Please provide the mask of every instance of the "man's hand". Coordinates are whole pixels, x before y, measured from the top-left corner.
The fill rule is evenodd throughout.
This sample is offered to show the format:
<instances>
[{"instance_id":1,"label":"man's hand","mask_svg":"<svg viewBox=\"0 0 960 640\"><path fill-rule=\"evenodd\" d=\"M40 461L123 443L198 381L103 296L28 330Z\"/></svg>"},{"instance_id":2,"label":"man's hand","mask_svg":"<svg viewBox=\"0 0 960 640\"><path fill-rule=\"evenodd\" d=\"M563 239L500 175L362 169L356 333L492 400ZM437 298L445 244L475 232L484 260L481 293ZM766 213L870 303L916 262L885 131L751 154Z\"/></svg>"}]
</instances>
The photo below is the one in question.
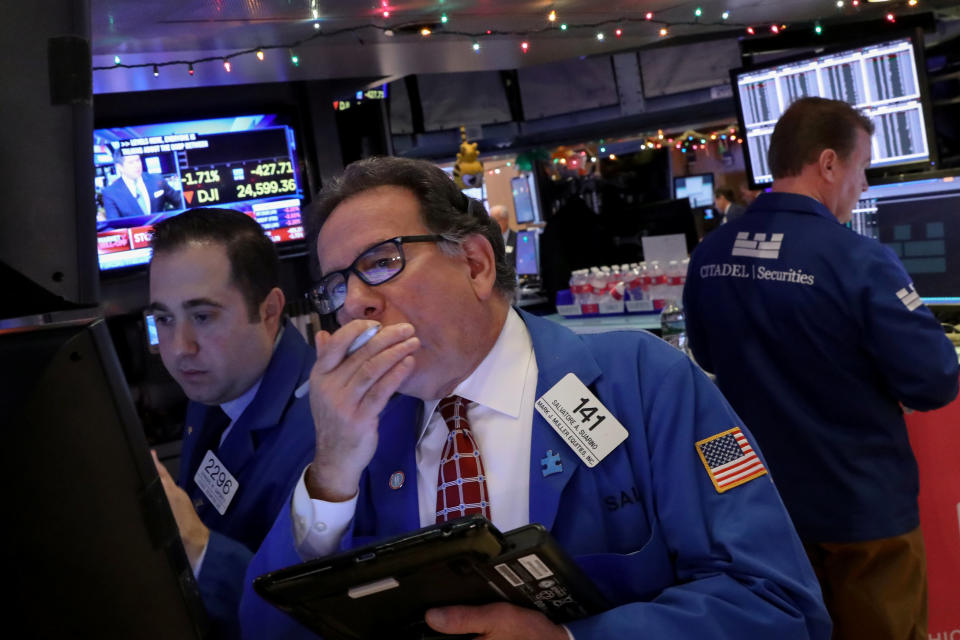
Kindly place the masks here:
<instances>
[{"instance_id":1,"label":"man's hand","mask_svg":"<svg viewBox=\"0 0 960 640\"><path fill-rule=\"evenodd\" d=\"M453 606L430 609L426 613L426 621L431 628L442 633L451 634L479 634L478 640L568 640L569 636L564 628L551 622L547 617L540 612L505 603L496 603L482 606Z\"/></svg>"},{"instance_id":2,"label":"man's hand","mask_svg":"<svg viewBox=\"0 0 960 640\"><path fill-rule=\"evenodd\" d=\"M177 485L172 477L163 464L159 460L155 451L150 450L168 501L172 509L185 550L192 569L196 572L196 566L209 540L210 532L198 516L187 493Z\"/></svg>"},{"instance_id":3,"label":"man's hand","mask_svg":"<svg viewBox=\"0 0 960 640\"><path fill-rule=\"evenodd\" d=\"M412 355L420 346L412 325L405 323L386 326L355 353L345 357L346 351L354 339L375 323L368 320L353 320L333 334L321 331L316 334L317 360L310 375L310 404L316 432L316 454L306 476L306 487L311 498L335 502L347 500L356 495L361 474L375 453L378 437L378 416L394 393L414 369L414 359Z\"/></svg>"}]
</instances>

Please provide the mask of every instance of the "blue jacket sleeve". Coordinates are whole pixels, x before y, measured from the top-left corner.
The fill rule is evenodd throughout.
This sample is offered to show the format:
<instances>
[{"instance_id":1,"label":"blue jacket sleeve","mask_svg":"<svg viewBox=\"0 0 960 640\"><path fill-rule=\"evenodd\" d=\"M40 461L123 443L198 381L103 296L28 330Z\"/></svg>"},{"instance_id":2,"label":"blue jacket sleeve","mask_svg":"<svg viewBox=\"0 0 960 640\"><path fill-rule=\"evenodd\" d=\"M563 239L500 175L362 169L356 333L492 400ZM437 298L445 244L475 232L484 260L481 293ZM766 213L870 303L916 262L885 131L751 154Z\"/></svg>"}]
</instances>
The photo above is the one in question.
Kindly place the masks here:
<instances>
[{"instance_id":1,"label":"blue jacket sleeve","mask_svg":"<svg viewBox=\"0 0 960 640\"><path fill-rule=\"evenodd\" d=\"M253 589L253 581L258 576L280 568L296 565L302 562L294 547L293 525L291 518L291 510L288 503L280 512L274 524L257 553L247 567L246 577L243 581L243 592L240 604L240 623L243 640L283 640L297 638L315 638L315 634L301 625L291 617L262 599Z\"/></svg>"},{"instance_id":2,"label":"blue jacket sleeve","mask_svg":"<svg viewBox=\"0 0 960 640\"><path fill-rule=\"evenodd\" d=\"M243 581L247 566L253 555L244 544L211 530L206 552L198 579L198 584L203 602L215 631L215 637L230 638L238 638L240 634L238 626L237 613L243 586Z\"/></svg>"},{"instance_id":3,"label":"blue jacket sleeve","mask_svg":"<svg viewBox=\"0 0 960 640\"><path fill-rule=\"evenodd\" d=\"M830 640L831 625L815 575L769 473L719 493L696 449L695 443L738 426L755 448L756 442L714 385L685 358L662 373L658 383L644 393L644 418L647 424L646 443L633 445L635 451L649 456L656 521L674 574L673 584L648 601L629 602L608 611L567 625L577 640L636 637L736 640L747 638L775 638L779 640ZM617 578L616 573L644 571L643 567L631 565L630 553L610 563L611 579L627 583L630 578ZM630 438L645 438L641 433L631 433Z\"/></svg>"},{"instance_id":4,"label":"blue jacket sleeve","mask_svg":"<svg viewBox=\"0 0 960 640\"><path fill-rule=\"evenodd\" d=\"M937 320L926 306L921 303L909 276L887 246L882 248L866 263L861 276L865 283L860 302L866 347L878 363L878 367L898 401L911 408L924 411L939 408L951 402L958 395L958 376L960 372L956 351Z\"/></svg>"}]
</instances>

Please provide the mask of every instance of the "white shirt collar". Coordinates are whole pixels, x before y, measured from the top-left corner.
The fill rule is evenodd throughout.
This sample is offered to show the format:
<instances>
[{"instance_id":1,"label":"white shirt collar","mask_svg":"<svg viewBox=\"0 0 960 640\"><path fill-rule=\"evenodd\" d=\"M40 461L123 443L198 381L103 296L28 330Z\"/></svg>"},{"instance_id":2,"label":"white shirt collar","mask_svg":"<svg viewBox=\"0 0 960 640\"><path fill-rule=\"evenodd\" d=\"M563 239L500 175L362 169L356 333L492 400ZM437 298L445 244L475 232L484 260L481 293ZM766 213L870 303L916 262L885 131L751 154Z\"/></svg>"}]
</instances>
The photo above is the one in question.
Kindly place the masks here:
<instances>
[{"instance_id":1,"label":"white shirt collar","mask_svg":"<svg viewBox=\"0 0 960 640\"><path fill-rule=\"evenodd\" d=\"M142 184L144 184L144 191L145 189L145 185L143 182L142 177L135 180L131 180L124 176L121 176L121 178L130 190L135 194L139 192L140 186Z\"/></svg>"},{"instance_id":2,"label":"white shirt collar","mask_svg":"<svg viewBox=\"0 0 960 640\"><path fill-rule=\"evenodd\" d=\"M532 342L525 325L517 312L511 307L508 311L505 323L497 340L493 347L477 368L455 388L454 394L515 418L519 417L524 388L524 382L529 361L533 356Z\"/></svg>"},{"instance_id":3,"label":"white shirt collar","mask_svg":"<svg viewBox=\"0 0 960 640\"><path fill-rule=\"evenodd\" d=\"M493 347L473 372L455 388L452 393L514 418L519 417L525 390L524 385L528 367L534 355L531 338L525 324L516 311L511 307L508 311L505 323ZM441 399L424 401L424 410L417 439L422 438L428 424Z\"/></svg>"}]
</instances>

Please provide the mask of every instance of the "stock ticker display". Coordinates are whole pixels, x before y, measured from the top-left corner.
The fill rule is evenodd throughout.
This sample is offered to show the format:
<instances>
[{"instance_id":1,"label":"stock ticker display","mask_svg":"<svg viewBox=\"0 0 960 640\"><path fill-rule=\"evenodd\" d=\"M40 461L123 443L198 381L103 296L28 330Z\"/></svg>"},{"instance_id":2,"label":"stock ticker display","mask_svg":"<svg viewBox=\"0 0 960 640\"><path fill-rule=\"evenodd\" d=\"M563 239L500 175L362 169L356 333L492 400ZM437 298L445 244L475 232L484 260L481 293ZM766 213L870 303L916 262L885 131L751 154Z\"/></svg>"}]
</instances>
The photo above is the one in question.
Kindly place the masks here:
<instances>
[{"instance_id":1,"label":"stock ticker display","mask_svg":"<svg viewBox=\"0 0 960 640\"><path fill-rule=\"evenodd\" d=\"M767 158L770 138L777 120L792 102L801 97L816 96L845 101L861 110L876 125L872 143L872 167L881 167L929 160L931 156L920 86L920 78L913 41L908 37L760 69L746 70L737 74L738 98L745 129L751 174L757 184L773 182Z\"/></svg>"},{"instance_id":2,"label":"stock ticker display","mask_svg":"<svg viewBox=\"0 0 960 640\"><path fill-rule=\"evenodd\" d=\"M205 207L231 208L246 213L255 219L274 242L281 243L303 239L301 212L303 193L298 166L295 137L292 128L273 114L235 117L99 129L94 131L94 150L98 212L98 247L101 270L148 263L152 224L190 208ZM114 158L117 153L139 159L141 176L148 192L149 204L138 203L123 179Z\"/></svg>"}]
</instances>

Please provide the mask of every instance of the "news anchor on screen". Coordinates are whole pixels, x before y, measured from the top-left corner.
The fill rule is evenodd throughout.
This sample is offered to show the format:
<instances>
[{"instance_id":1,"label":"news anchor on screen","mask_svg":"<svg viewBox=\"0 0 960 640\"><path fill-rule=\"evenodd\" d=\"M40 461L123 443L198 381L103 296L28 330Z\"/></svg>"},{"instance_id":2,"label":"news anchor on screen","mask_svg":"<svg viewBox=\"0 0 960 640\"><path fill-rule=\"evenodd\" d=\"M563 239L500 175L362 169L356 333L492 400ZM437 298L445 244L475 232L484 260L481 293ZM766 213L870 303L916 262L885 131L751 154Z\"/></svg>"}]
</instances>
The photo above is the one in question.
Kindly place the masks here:
<instances>
[{"instance_id":1,"label":"news anchor on screen","mask_svg":"<svg viewBox=\"0 0 960 640\"><path fill-rule=\"evenodd\" d=\"M114 161L119 177L103 190L103 201L106 220L145 215L167 209L178 209L183 207L180 192L175 189L162 177L143 173L142 161L139 154L123 155L119 148L114 153Z\"/></svg>"}]
</instances>

